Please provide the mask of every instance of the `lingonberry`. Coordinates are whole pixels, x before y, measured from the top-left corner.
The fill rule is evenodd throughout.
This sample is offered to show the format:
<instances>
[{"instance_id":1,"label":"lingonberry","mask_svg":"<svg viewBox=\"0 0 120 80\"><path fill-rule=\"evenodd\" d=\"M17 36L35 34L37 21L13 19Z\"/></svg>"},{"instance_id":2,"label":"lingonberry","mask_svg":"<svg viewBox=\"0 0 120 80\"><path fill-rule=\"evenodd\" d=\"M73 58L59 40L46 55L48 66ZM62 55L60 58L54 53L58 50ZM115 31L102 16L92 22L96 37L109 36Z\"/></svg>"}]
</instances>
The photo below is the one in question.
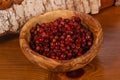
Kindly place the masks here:
<instances>
[{"instance_id":1,"label":"lingonberry","mask_svg":"<svg viewBox=\"0 0 120 80\"><path fill-rule=\"evenodd\" d=\"M89 50L93 43L93 35L91 31L89 29L82 25L80 17L74 16L70 19L65 19L61 18L61 17L52 22L47 23L37 24L33 27L31 28L30 33L31 35L29 44L30 44L31 49L35 51L41 55L45 56L49 58L61 60L67 60L72 59L78 57L82 55L87 51Z\"/></svg>"}]
</instances>

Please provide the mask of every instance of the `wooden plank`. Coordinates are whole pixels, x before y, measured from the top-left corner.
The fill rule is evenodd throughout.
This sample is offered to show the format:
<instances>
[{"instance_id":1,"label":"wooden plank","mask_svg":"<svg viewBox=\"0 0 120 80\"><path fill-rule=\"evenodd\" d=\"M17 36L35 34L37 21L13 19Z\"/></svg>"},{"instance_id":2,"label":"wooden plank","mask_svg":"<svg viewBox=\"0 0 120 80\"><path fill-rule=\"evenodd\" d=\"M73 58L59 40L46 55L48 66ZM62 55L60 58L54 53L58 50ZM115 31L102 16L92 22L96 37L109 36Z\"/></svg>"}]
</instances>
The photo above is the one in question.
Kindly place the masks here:
<instances>
[{"instance_id":1,"label":"wooden plank","mask_svg":"<svg viewBox=\"0 0 120 80\"><path fill-rule=\"evenodd\" d=\"M89 64L83 68L82 69L84 70L80 70L72 72L72 75L68 77L68 75L71 73L58 73L52 74L48 71L42 69L28 61L21 51L19 45L19 41L18 37L13 39L8 40L4 40L0 41L0 80L119 80L120 78L120 44L119 42L120 38L119 33L120 35L120 11L120 7L112 7L110 8L105 10L101 12L101 13L94 16L96 18L99 20L103 28L104 32L104 41L99 53L97 57ZM74 74L80 74L78 77L74 77ZM82 71L83 73L80 72ZM73 77L75 78L70 78Z\"/></svg>"}]
</instances>

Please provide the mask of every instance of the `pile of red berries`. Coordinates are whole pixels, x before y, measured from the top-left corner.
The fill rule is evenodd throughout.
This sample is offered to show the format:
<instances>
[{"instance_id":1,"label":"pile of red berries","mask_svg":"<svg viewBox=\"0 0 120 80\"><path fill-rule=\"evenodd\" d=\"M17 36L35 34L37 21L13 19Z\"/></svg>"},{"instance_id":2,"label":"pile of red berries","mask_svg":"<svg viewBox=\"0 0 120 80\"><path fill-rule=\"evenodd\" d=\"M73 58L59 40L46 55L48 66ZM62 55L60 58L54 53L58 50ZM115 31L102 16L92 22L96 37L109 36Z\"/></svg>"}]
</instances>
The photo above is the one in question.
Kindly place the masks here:
<instances>
[{"instance_id":1,"label":"pile of red berries","mask_svg":"<svg viewBox=\"0 0 120 80\"><path fill-rule=\"evenodd\" d=\"M40 24L36 24L36 26L32 28L31 27L30 34L31 34L30 43L29 43L32 50L33 50L40 54L53 59L63 60L67 60L78 57L85 53L85 52L89 50L93 43L93 34L88 28L84 27L81 23L81 19L78 17L74 16L70 18L72 19L67 19L59 18L57 19L53 22Z\"/></svg>"}]
</instances>

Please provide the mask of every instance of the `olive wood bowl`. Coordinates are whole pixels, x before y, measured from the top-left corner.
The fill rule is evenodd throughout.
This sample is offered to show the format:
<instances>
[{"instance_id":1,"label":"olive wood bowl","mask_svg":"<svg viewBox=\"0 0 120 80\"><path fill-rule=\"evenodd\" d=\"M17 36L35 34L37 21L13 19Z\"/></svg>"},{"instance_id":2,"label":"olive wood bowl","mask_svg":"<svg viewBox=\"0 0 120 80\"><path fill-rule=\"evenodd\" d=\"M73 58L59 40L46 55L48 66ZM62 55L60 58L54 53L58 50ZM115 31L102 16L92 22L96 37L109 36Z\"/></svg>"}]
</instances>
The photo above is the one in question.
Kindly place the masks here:
<instances>
[{"instance_id":1,"label":"olive wood bowl","mask_svg":"<svg viewBox=\"0 0 120 80\"><path fill-rule=\"evenodd\" d=\"M76 11L62 10L58 10L56 11L48 12L44 14L38 15L35 17L31 19L25 24L21 30L19 39L20 45L22 51L29 60L34 63L47 70L55 72L66 72L75 70L81 68L89 63L97 54L99 50L103 40L103 34L101 26L98 21L91 16L87 14L83 13L75 12ZM69 60L55 60L44 56L39 54L31 49L29 45L30 37L30 29L36 25L38 22L39 24L44 23L51 22L55 20L60 17L65 18L71 18L72 16L76 16L80 17L82 24L84 24L86 28L87 26L92 32L94 37L93 44L91 47L86 53L79 57Z\"/></svg>"}]
</instances>

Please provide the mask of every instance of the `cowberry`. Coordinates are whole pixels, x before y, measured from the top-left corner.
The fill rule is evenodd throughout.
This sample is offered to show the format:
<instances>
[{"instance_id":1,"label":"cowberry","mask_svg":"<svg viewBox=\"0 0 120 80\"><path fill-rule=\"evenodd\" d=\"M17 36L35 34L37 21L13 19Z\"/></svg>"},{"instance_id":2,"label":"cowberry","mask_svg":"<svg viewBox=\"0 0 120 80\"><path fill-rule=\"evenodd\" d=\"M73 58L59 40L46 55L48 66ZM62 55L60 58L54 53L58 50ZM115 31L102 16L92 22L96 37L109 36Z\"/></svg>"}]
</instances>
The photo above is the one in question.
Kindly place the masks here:
<instances>
[{"instance_id":1,"label":"cowberry","mask_svg":"<svg viewBox=\"0 0 120 80\"><path fill-rule=\"evenodd\" d=\"M30 33L31 34L30 43L29 42L31 49L35 51L41 55L45 56L49 58L60 60L67 60L72 59L78 57L82 55L87 51L89 50L93 43L93 35L91 31L89 29L82 25L80 17L74 16L70 19L65 19L61 18L61 17L52 22L40 24L36 24L35 26L31 28Z\"/></svg>"}]
</instances>

